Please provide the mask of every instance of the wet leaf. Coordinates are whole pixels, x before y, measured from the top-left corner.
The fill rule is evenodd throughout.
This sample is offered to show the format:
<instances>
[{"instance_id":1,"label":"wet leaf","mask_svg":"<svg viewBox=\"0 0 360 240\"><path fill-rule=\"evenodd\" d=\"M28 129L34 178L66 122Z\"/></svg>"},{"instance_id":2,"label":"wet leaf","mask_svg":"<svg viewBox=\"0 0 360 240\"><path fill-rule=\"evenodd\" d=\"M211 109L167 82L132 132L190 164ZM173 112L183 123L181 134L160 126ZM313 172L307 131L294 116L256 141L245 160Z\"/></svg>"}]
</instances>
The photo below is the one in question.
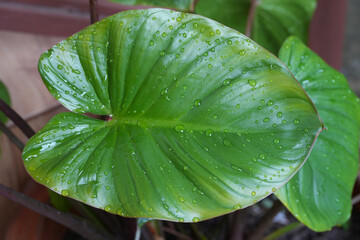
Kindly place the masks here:
<instances>
[{"instance_id":1,"label":"wet leaf","mask_svg":"<svg viewBox=\"0 0 360 240\"><path fill-rule=\"evenodd\" d=\"M28 142L23 154L25 166L34 179L61 194L84 202L92 206L125 216L164 219L183 222L195 222L227 213L251 205L270 194L283 184L294 174L304 161L316 136L322 128L316 109L302 88L282 62L264 49L243 35L216 22L200 16L159 9L122 12L89 27L56 45L41 56L39 64L39 71L50 92L65 106L76 113L64 113L56 116ZM111 115L111 121L96 120L77 113L84 112Z\"/></svg>"},{"instance_id":2,"label":"wet leaf","mask_svg":"<svg viewBox=\"0 0 360 240\"><path fill-rule=\"evenodd\" d=\"M315 104L327 130L321 133L307 161L297 174L276 194L289 210L302 222L315 231L325 231L337 225L346 223L351 214L351 196L353 187L358 171L358 156L360 111L359 99L351 90L344 76L329 66L318 56L309 49L297 38L291 37L284 44L280 51L280 58L290 69L296 78L300 82Z\"/></svg>"},{"instance_id":3,"label":"wet leaf","mask_svg":"<svg viewBox=\"0 0 360 240\"><path fill-rule=\"evenodd\" d=\"M258 43L276 55L283 42L288 36L293 35L297 36L307 43L309 25L316 6L316 0L258 0L255 10L252 27L251 38ZM228 26L245 33L251 2L251 0L200 0L195 9L196 13L200 14L218 21Z\"/></svg>"}]
</instances>

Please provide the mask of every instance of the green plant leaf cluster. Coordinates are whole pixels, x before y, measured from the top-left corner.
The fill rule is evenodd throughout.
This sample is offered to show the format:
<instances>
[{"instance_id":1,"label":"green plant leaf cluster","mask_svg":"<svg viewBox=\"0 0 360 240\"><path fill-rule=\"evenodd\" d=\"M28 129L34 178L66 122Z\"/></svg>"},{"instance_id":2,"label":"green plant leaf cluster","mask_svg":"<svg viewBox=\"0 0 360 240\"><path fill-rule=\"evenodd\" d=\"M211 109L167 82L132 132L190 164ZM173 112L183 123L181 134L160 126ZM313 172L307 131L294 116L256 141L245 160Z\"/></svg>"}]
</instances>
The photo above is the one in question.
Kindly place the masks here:
<instances>
[{"instance_id":1,"label":"green plant leaf cluster","mask_svg":"<svg viewBox=\"0 0 360 240\"><path fill-rule=\"evenodd\" d=\"M358 165L359 154L358 150L360 126L360 108L359 99L351 90L344 76L329 66L318 56L307 47L297 38L292 37L286 40L280 51L280 58L288 67L309 95L317 108L326 128L319 136L307 161L294 177L276 193L279 198L290 211L302 222L315 231L326 231L336 225L344 224L350 218L352 205L351 201L352 191L358 171Z\"/></svg>"},{"instance_id":2,"label":"green plant leaf cluster","mask_svg":"<svg viewBox=\"0 0 360 240\"><path fill-rule=\"evenodd\" d=\"M315 9L317 0L254 0L255 4L253 19L252 20L250 37L255 41L272 53L277 54L282 44L286 38L293 35L299 37L303 42L307 42L309 26ZM252 0L199 0L196 4L195 9L195 13L208 17L243 33L245 33L251 7ZM180 10L189 10L193 1L189 0L110 0L121 4L136 5L141 4L153 6L174 8Z\"/></svg>"},{"instance_id":3,"label":"green plant leaf cluster","mask_svg":"<svg viewBox=\"0 0 360 240\"><path fill-rule=\"evenodd\" d=\"M316 6L316 0L258 0L256 4L251 32L251 38L272 53L277 54L282 44L286 38L292 35L299 37L303 42L307 42L308 36L308 31L311 19ZM241 32L245 32L246 27L251 4L251 0L200 0L196 6L195 11L197 13L218 21Z\"/></svg>"},{"instance_id":4,"label":"green plant leaf cluster","mask_svg":"<svg viewBox=\"0 0 360 240\"><path fill-rule=\"evenodd\" d=\"M110 1L126 5L140 5L151 6L164 7L176 9L184 11L189 11L194 0L110 0Z\"/></svg>"},{"instance_id":5,"label":"green plant leaf cluster","mask_svg":"<svg viewBox=\"0 0 360 240\"><path fill-rule=\"evenodd\" d=\"M273 192L295 174L306 158L316 137L322 129L322 124L311 100L283 63L257 44L243 35L212 20L200 16L159 9L126 11L100 21L56 45L41 56L39 63L39 71L51 94L73 113L58 114L29 141L23 153L24 163L31 176L54 191L101 209L124 216L163 219L184 222L195 222L228 213L255 203ZM111 116L109 121L98 120L79 114L85 112Z\"/></svg>"}]
</instances>

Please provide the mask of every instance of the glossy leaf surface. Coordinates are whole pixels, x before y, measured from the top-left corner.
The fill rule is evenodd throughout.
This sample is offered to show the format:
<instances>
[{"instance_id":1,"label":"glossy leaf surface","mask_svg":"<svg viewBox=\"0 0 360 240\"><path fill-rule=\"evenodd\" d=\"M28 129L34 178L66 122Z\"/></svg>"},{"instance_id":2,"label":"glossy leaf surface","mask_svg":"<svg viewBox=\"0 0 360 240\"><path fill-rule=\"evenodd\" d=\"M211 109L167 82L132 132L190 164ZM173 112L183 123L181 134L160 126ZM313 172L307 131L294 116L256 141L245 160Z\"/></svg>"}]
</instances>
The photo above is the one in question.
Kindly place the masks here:
<instances>
[{"instance_id":1,"label":"glossy leaf surface","mask_svg":"<svg viewBox=\"0 0 360 240\"><path fill-rule=\"evenodd\" d=\"M258 43L276 55L283 42L288 36L293 35L297 36L307 43L308 31L309 26L316 4L316 0L258 0L256 6L252 25L251 38ZM200 14L209 17L244 33L246 26L251 4L251 0L200 0L196 6L195 11Z\"/></svg>"},{"instance_id":2,"label":"glossy leaf surface","mask_svg":"<svg viewBox=\"0 0 360 240\"><path fill-rule=\"evenodd\" d=\"M315 231L325 231L336 225L345 223L351 215L351 196L353 187L358 171L358 154L360 114L359 100L351 90L344 76L329 66L319 57L304 45L299 39L292 37L285 42L280 52L280 59L284 61L301 84L314 102L327 129L321 133L307 161L297 174L276 194L289 210L302 222Z\"/></svg>"},{"instance_id":3,"label":"glossy leaf surface","mask_svg":"<svg viewBox=\"0 0 360 240\"><path fill-rule=\"evenodd\" d=\"M23 155L26 167L36 180L57 192L111 212L126 216L165 219L177 221L195 222L230 212L251 205L269 194L287 181L304 161L315 138L322 126L312 102L282 62L254 42L237 32L204 17L159 9L150 9L139 11L128 11L117 14L87 28L55 46L41 56L39 69L45 83L50 91L61 103L74 112L86 112L111 115L111 121L96 120L76 113L64 113L55 117L28 142Z\"/></svg>"},{"instance_id":4,"label":"glossy leaf surface","mask_svg":"<svg viewBox=\"0 0 360 240\"><path fill-rule=\"evenodd\" d=\"M10 105L10 96L8 91L6 87L3 83L4 82L0 81L0 97L3 101L9 105ZM8 119L6 115L0 111L0 120L2 123L6 123L7 119Z\"/></svg>"},{"instance_id":5,"label":"glossy leaf surface","mask_svg":"<svg viewBox=\"0 0 360 240\"><path fill-rule=\"evenodd\" d=\"M192 4L194 0L110 0L110 1L126 5L142 5L151 6L164 7L176 9L181 10L190 10Z\"/></svg>"}]
</instances>

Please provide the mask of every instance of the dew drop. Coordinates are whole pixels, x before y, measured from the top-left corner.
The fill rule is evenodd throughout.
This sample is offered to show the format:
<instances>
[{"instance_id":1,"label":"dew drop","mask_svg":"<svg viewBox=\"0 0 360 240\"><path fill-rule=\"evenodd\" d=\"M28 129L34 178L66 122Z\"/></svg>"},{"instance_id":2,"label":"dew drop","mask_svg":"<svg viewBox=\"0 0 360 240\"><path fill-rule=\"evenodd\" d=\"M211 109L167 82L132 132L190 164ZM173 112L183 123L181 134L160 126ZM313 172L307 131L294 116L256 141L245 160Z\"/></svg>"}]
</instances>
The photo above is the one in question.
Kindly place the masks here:
<instances>
[{"instance_id":1,"label":"dew drop","mask_svg":"<svg viewBox=\"0 0 360 240\"><path fill-rule=\"evenodd\" d=\"M238 210L241 209L241 205L240 204L236 204L234 207L234 210Z\"/></svg>"},{"instance_id":2,"label":"dew drop","mask_svg":"<svg viewBox=\"0 0 360 240\"><path fill-rule=\"evenodd\" d=\"M254 192L253 190L251 193L252 196L255 196L256 194L255 190Z\"/></svg>"},{"instance_id":3,"label":"dew drop","mask_svg":"<svg viewBox=\"0 0 360 240\"><path fill-rule=\"evenodd\" d=\"M195 223L196 223L200 221L201 220L197 217L195 217L191 220Z\"/></svg>"},{"instance_id":4,"label":"dew drop","mask_svg":"<svg viewBox=\"0 0 360 240\"><path fill-rule=\"evenodd\" d=\"M295 118L293 122L296 126L297 125L300 123L300 120L296 118Z\"/></svg>"},{"instance_id":5,"label":"dew drop","mask_svg":"<svg viewBox=\"0 0 360 240\"><path fill-rule=\"evenodd\" d=\"M232 146L230 141L228 139L224 139L223 144L228 147L231 147Z\"/></svg>"},{"instance_id":6,"label":"dew drop","mask_svg":"<svg viewBox=\"0 0 360 240\"><path fill-rule=\"evenodd\" d=\"M259 155L260 159L265 160L266 156L265 154L261 154Z\"/></svg>"},{"instance_id":7,"label":"dew drop","mask_svg":"<svg viewBox=\"0 0 360 240\"><path fill-rule=\"evenodd\" d=\"M153 46L154 45L154 41L152 40L150 40L149 45L149 46Z\"/></svg>"},{"instance_id":8,"label":"dew drop","mask_svg":"<svg viewBox=\"0 0 360 240\"><path fill-rule=\"evenodd\" d=\"M271 100L269 100L267 104L269 106L271 106L275 103Z\"/></svg>"},{"instance_id":9,"label":"dew drop","mask_svg":"<svg viewBox=\"0 0 360 240\"><path fill-rule=\"evenodd\" d=\"M184 201L185 203L185 198L183 197L179 197L179 201L183 203Z\"/></svg>"},{"instance_id":10,"label":"dew drop","mask_svg":"<svg viewBox=\"0 0 360 240\"><path fill-rule=\"evenodd\" d=\"M213 114L212 117L213 119L217 119L218 117L218 115L217 114Z\"/></svg>"},{"instance_id":11,"label":"dew drop","mask_svg":"<svg viewBox=\"0 0 360 240\"><path fill-rule=\"evenodd\" d=\"M68 196L69 195L69 191L67 190L62 190L61 193L61 195L66 196Z\"/></svg>"},{"instance_id":12,"label":"dew drop","mask_svg":"<svg viewBox=\"0 0 360 240\"><path fill-rule=\"evenodd\" d=\"M184 218L179 218L179 222L184 222Z\"/></svg>"},{"instance_id":13,"label":"dew drop","mask_svg":"<svg viewBox=\"0 0 360 240\"><path fill-rule=\"evenodd\" d=\"M201 104L201 100L200 99L196 99L194 102L194 106L195 106L199 107Z\"/></svg>"},{"instance_id":14,"label":"dew drop","mask_svg":"<svg viewBox=\"0 0 360 240\"><path fill-rule=\"evenodd\" d=\"M174 127L175 131L179 133L183 133L185 129L184 125L180 124L178 125L177 125Z\"/></svg>"},{"instance_id":15,"label":"dew drop","mask_svg":"<svg viewBox=\"0 0 360 240\"><path fill-rule=\"evenodd\" d=\"M240 51L239 54L239 55L244 56L246 52L246 50L244 49Z\"/></svg>"},{"instance_id":16,"label":"dew drop","mask_svg":"<svg viewBox=\"0 0 360 240\"><path fill-rule=\"evenodd\" d=\"M80 71L77 69L72 69L71 71L76 74L80 74Z\"/></svg>"},{"instance_id":17,"label":"dew drop","mask_svg":"<svg viewBox=\"0 0 360 240\"><path fill-rule=\"evenodd\" d=\"M206 130L205 134L207 135L205 136L211 137L213 135L213 131L211 129L207 129L209 130Z\"/></svg>"},{"instance_id":18,"label":"dew drop","mask_svg":"<svg viewBox=\"0 0 360 240\"><path fill-rule=\"evenodd\" d=\"M282 116L282 112L278 112L277 115L278 118L281 118Z\"/></svg>"},{"instance_id":19,"label":"dew drop","mask_svg":"<svg viewBox=\"0 0 360 240\"><path fill-rule=\"evenodd\" d=\"M177 17L176 20L177 22L181 22L182 20L182 18L181 17Z\"/></svg>"},{"instance_id":20,"label":"dew drop","mask_svg":"<svg viewBox=\"0 0 360 240\"><path fill-rule=\"evenodd\" d=\"M105 206L104 210L108 212L112 211L111 210L111 206L110 205L106 205L108 206Z\"/></svg>"},{"instance_id":21,"label":"dew drop","mask_svg":"<svg viewBox=\"0 0 360 240\"><path fill-rule=\"evenodd\" d=\"M231 80L230 79L226 79L221 83L225 86L226 86L230 84Z\"/></svg>"},{"instance_id":22,"label":"dew drop","mask_svg":"<svg viewBox=\"0 0 360 240\"><path fill-rule=\"evenodd\" d=\"M278 139L274 139L273 143L274 142L276 144L280 143L280 140Z\"/></svg>"},{"instance_id":23,"label":"dew drop","mask_svg":"<svg viewBox=\"0 0 360 240\"><path fill-rule=\"evenodd\" d=\"M257 82L255 80L249 79L251 80L248 80L249 85L253 87L257 85Z\"/></svg>"}]
</instances>

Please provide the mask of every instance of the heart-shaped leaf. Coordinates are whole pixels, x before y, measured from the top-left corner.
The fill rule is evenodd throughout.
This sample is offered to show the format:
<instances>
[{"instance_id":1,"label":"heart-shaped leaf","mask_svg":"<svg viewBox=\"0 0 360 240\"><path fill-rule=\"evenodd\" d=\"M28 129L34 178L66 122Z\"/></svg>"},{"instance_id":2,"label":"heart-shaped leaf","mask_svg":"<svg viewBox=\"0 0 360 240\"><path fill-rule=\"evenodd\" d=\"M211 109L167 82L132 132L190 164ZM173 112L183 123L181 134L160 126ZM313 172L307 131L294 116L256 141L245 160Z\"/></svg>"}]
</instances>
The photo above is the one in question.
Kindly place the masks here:
<instances>
[{"instance_id":1,"label":"heart-shaped leaf","mask_svg":"<svg viewBox=\"0 0 360 240\"><path fill-rule=\"evenodd\" d=\"M64 113L56 116L28 142L23 154L26 168L36 180L57 192L111 212L126 216L197 222L248 206L265 197L288 180L304 162L317 135L322 128L316 109L302 88L282 62L258 45L241 34L204 17L159 9L123 12L108 18L87 28L53 47L41 56L39 69L45 83L52 94L65 106L75 112L87 112L112 115L110 122L98 120L74 113Z\"/></svg>"},{"instance_id":2,"label":"heart-shaped leaf","mask_svg":"<svg viewBox=\"0 0 360 240\"><path fill-rule=\"evenodd\" d=\"M0 99L1 99L6 103L9 105L10 105L10 96L8 91L6 87L0 79ZM7 116L3 113L0 111L0 122L5 123L7 122Z\"/></svg>"},{"instance_id":3,"label":"heart-shaped leaf","mask_svg":"<svg viewBox=\"0 0 360 240\"><path fill-rule=\"evenodd\" d=\"M254 13L251 28L251 38L258 43L273 53L277 54L283 42L288 36L293 35L297 36L307 43L308 31L309 26L316 4L316 0L253 0L255 3ZM196 6L195 11L200 14L209 17L237 30L244 32L246 27L251 6L251 0L200 0Z\"/></svg>"},{"instance_id":4,"label":"heart-shaped leaf","mask_svg":"<svg viewBox=\"0 0 360 240\"><path fill-rule=\"evenodd\" d=\"M143 5L154 6L171 8L181 10L187 11L191 9L191 4L195 1L193 0L110 0L110 1L126 5Z\"/></svg>"},{"instance_id":5,"label":"heart-shaped leaf","mask_svg":"<svg viewBox=\"0 0 360 240\"><path fill-rule=\"evenodd\" d=\"M314 102L324 123L327 130L321 133L308 160L296 175L276 194L289 210L302 222L315 231L325 231L336 225L346 223L351 213L351 194L358 171L358 153L360 117L360 107L359 100L351 90L344 76L329 66L319 57L296 38L291 36L284 44L280 52L280 59L284 61L301 84Z\"/></svg>"}]
</instances>

